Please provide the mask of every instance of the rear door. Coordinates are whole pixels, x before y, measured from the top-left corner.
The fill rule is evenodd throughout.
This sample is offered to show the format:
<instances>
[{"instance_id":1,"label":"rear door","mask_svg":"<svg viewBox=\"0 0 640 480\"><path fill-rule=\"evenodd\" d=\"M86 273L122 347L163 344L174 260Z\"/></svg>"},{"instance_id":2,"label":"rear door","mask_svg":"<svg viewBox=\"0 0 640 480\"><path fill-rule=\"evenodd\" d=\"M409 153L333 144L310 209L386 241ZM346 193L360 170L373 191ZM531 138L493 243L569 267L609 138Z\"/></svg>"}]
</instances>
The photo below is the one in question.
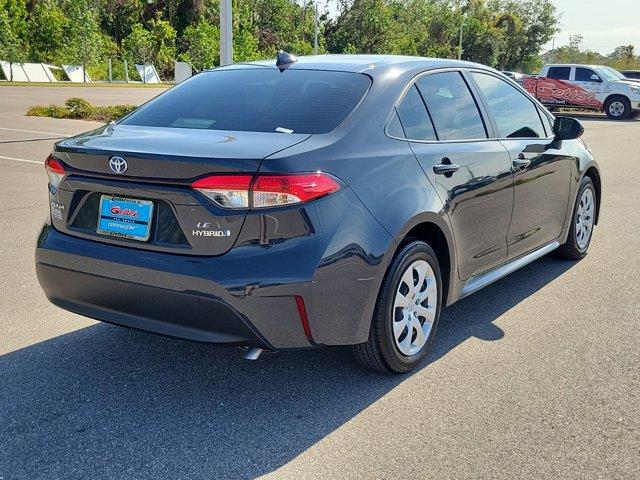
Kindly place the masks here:
<instances>
[{"instance_id":1,"label":"rear door","mask_svg":"<svg viewBox=\"0 0 640 480\"><path fill-rule=\"evenodd\" d=\"M490 269L504 262L507 256L506 239L512 209L513 195L513 182L509 157L500 142L489 139L488 131L478 107L461 72L451 70L425 74L411 87L398 107L398 114L406 136L424 171L443 202L448 213L455 237L459 277L464 280Z\"/></svg>"},{"instance_id":2,"label":"rear door","mask_svg":"<svg viewBox=\"0 0 640 480\"><path fill-rule=\"evenodd\" d=\"M487 110L491 115L495 131L500 141L508 150L514 176L514 204L512 218L507 237L509 259L515 258L556 239L561 233L564 224L569 192L571 157L561 155L553 139L549 121L544 121L543 113L534 102L518 89L492 73L484 71L472 71L470 75L478 89Z\"/></svg>"}]
</instances>

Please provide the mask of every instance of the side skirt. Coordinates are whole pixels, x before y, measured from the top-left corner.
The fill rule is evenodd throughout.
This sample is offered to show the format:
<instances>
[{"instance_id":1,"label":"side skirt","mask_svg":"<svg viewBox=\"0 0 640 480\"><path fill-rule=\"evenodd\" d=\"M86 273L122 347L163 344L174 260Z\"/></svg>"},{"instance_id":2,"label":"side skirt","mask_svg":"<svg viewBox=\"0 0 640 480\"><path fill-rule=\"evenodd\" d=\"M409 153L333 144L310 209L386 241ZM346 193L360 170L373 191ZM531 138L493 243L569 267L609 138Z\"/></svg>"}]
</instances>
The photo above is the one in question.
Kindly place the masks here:
<instances>
[{"instance_id":1,"label":"side skirt","mask_svg":"<svg viewBox=\"0 0 640 480\"><path fill-rule=\"evenodd\" d=\"M461 299L472 294L506 276L536 260L556 249L560 246L559 242L555 241L538 249L513 260L488 272L469 279L465 283L458 299Z\"/></svg>"}]
</instances>

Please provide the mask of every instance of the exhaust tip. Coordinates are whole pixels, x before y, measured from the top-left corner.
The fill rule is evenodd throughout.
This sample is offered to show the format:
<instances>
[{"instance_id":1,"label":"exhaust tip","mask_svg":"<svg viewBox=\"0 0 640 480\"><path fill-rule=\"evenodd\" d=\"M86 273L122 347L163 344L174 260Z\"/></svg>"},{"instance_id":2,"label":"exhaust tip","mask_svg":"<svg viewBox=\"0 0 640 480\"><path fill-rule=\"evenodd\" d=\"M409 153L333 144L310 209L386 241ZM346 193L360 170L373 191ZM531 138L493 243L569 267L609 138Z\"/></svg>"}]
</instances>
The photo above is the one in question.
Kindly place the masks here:
<instances>
[{"instance_id":1,"label":"exhaust tip","mask_svg":"<svg viewBox=\"0 0 640 480\"><path fill-rule=\"evenodd\" d=\"M252 347L247 350L243 356L244 359L252 361L257 360L263 352L262 348Z\"/></svg>"}]
</instances>

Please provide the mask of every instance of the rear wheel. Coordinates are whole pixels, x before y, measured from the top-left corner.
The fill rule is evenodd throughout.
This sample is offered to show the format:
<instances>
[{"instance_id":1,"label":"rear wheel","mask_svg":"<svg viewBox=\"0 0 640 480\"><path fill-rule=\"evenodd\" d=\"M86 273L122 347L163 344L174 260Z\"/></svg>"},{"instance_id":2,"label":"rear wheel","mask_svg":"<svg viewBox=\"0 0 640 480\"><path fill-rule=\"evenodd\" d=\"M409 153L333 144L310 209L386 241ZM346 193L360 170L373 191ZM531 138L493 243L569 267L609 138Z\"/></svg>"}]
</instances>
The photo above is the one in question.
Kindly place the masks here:
<instances>
[{"instance_id":1,"label":"rear wheel","mask_svg":"<svg viewBox=\"0 0 640 480\"><path fill-rule=\"evenodd\" d=\"M367 342L352 347L357 360L367 368L388 373L405 373L413 369L425 358L436 331L440 315L442 299L442 285L441 274L435 253L429 245L420 241L414 241L405 246L394 259L387 273L379 294Z\"/></svg>"},{"instance_id":2,"label":"rear wheel","mask_svg":"<svg viewBox=\"0 0 640 480\"><path fill-rule=\"evenodd\" d=\"M571 260L578 260L585 256L590 244L595 223L595 216L597 209L597 199L594 186L590 177L584 177L582 180L573 213L573 215L567 241L557 249L557 254L559 257Z\"/></svg>"},{"instance_id":3,"label":"rear wheel","mask_svg":"<svg viewBox=\"0 0 640 480\"><path fill-rule=\"evenodd\" d=\"M626 119L630 116L631 112L631 104L628 98L621 96L614 96L606 100L605 107L605 112L608 117L612 119L618 120L622 120Z\"/></svg>"}]
</instances>

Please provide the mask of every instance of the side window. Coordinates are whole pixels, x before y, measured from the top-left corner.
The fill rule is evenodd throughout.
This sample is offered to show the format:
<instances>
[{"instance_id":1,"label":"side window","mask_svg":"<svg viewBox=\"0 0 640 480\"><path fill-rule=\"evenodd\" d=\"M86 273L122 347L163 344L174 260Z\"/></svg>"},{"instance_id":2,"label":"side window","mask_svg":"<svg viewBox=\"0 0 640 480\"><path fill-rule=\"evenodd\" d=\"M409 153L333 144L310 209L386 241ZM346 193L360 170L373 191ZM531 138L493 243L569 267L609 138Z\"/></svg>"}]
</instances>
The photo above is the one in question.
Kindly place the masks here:
<instances>
[{"instance_id":1,"label":"side window","mask_svg":"<svg viewBox=\"0 0 640 480\"><path fill-rule=\"evenodd\" d=\"M410 88L402 101L398 107L398 114L407 139L418 140L437 140L433 126L429 117L423 101L415 86Z\"/></svg>"},{"instance_id":2,"label":"side window","mask_svg":"<svg viewBox=\"0 0 640 480\"><path fill-rule=\"evenodd\" d=\"M387 130L387 132L390 136L398 138L405 138L405 135L399 120L397 112L394 107L393 114L389 123Z\"/></svg>"},{"instance_id":3,"label":"side window","mask_svg":"<svg viewBox=\"0 0 640 480\"><path fill-rule=\"evenodd\" d=\"M549 67L546 77L548 78L564 80L570 80L571 67Z\"/></svg>"},{"instance_id":4,"label":"side window","mask_svg":"<svg viewBox=\"0 0 640 480\"><path fill-rule=\"evenodd\" d=\"M421 78L417 83L418 88L426 104L439 140L470 140L487 138L486 130L477 106L464 80L459 72L448 72L428 75Z\"/></svg>"},{"instance_id":5,"label":"side window","mask_svg":"<svg viewBox=\"0 0 640 480\"><path fill-rule=\"evenodd\" d=\"M598 74L591 69L580 67L576 67L575 79L576 81L589 82L602 82L602 80Z\"/></svg>"},{"instance_id":6,"label":"side window","mask_svg":"<svg viewBox=\"0 0 640 480\"><path fill-rule=\"evenodd\" d=\"M536 106L529 98L515 88L499 78L484 73L472 72L471 75L478 85L498 126L500 138L538 138L546 136L545 131Z\"/></svg>"},{"instance_id":7,"label":"side window","mask_svg":"<svg viewBox=\"0 0 640 480\"><path fill-rule=\"evenodd\" d=\"M549 114L543 111L539 111L540 117L542 118L545 129L547 133L547 137L551 137L554 136L553 130L554 120L554 119L549 116Z\"/></svg>"}]
</instances>

